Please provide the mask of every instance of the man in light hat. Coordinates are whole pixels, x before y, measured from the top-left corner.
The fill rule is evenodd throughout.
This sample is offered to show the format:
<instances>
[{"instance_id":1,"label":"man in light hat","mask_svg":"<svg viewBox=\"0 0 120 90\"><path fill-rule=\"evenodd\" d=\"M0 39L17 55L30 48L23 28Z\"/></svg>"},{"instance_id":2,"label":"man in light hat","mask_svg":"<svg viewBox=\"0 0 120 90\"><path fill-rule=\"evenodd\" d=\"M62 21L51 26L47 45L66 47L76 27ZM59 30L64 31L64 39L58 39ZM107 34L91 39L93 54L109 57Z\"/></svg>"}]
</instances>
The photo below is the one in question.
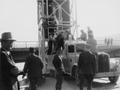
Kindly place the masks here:
<instances>
[{"instance_id":1,"label":"man in light hat","mask_svg":"<svg viewBox=\"0 0 120 90\"><path fill-rule=\"evenodd\" d=\"M87 34L83 31L85 30L81 30L81 38L80 36L81 40L86 41L87 39Z\"/></svg>"},{"instance_id":2,"label":"man in light hat","mask_svg":"<svg viewBox=\"0 0 120 90\"><path fill-rule=\"evenodd\" d=\"M1 76L2 78L2 81L1 79L2 87L1 85L0 90L19 90L19 84L17 78L17 77L20 73L20 72L16 66L15 67L15 63L10 52L10 51L12 48L12 43L16 40L12 39L12 36L10 32L6 32L2 33L0 41L1 42L1 46L0 55L1 53L0 57L1 55L0 60L1 64L0 62L1 66L0 64L1 72L0 74L3 76Z\"/></svg>"},{"instance_id":3,"label":"man in light hat","mask_svg":"<svg viewBox=\"0 0 120 90\"><path fill-rule=\"evenodd\" d=\"M88 47L93 53L96 53L97 43L96 39L94 37L93 32L89 27L88 30L88 37L87 41Z\"/></svg>"}]
</instances>

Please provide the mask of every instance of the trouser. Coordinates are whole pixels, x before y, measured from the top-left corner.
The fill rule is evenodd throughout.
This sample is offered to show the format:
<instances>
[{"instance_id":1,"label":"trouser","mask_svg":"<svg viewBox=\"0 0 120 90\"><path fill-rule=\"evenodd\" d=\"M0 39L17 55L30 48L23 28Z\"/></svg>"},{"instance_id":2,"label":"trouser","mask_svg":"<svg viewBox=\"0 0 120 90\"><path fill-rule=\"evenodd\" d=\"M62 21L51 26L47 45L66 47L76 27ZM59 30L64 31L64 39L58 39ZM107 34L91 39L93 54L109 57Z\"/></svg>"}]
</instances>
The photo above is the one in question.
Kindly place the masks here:
<instances>
[{"instance_id":1,"label":"trouser","mask_svg":"<svg viewBox=\"0 0 120 90\"><path fill-rule=\"evenodd\" d=\"M94 75L90 74L80 74L79 77L79 90L83 90L85 79L87 82L87 90L91 90L92 86L92 82L94 77Z\"/></svg>"},{"instance_id":2,"label":"trouser","mask_svg":"<svg viewBox=\"0 0 120 90\"><path fill-rule=\"evenodd\" d=\"M56 77L56 87L55 85L56 90L61 90L63 81L63 76L64 78L63 73L64 72L57 72Z\"/></svg>"},{"instance_id":3,"label":"trouser","mask_svg":"<svg viewBox=\"0 0 120 90\"><path fill-rule=\"evenodd\" d=\"M14 80L14 78L10 80L11 79L7 79L3 78L2 84L3 82L2 86L2 89L0 89L1 90L20 90L20 86L19 81L15 78Z\"/></svg>"},{"instance_id":4,"label":"trouser","mask_svg":"<svg viewBox=\"0 0 120 90\"><path fill-rule=\"evenodd\" d=\"M34 77L30 77L32 78L29 78L30 84L30 90L37 90L37 87L36 86L39 78Z\"/></svg>"}]
</instances>

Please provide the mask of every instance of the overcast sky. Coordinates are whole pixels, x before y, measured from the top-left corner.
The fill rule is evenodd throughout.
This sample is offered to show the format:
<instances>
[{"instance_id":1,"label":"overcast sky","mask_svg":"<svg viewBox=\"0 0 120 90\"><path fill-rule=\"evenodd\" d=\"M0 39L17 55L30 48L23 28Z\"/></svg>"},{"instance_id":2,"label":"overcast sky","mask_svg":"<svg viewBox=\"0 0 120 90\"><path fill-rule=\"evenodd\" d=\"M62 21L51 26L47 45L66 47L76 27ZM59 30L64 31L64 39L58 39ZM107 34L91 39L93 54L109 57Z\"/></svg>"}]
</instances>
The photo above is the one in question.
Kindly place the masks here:
<instances>
[{"instance_id":1,"label":"overcast sky","mask_svg":"<svg viewBox=\"0 0 120 90\"><path fill-rule=\"evenodd\" d=\"M37 27L37 0L0 0L0 34L6 31L8 31L12 32L13 36L13 37L19 41L36 41L38 40ZM77 0L77 19L78 25L86 31L87 31L87 26L88 26L94 31L95 37L104 37L109 35L116 34L120 32L120 0Z\"/></svg>"},{"instance_id":2,"label":"overcast sky","mask_svg":"<svg viewBox=\"0 0 120 90\"><path fill-rule=\"evenodd\" d=\"M37 27L37 0L0 0L0 35L1 33L2 32L7 31L11 31L12 33L14 38L20 41L22 40L22 41L26 40L25 41L29 40L30 41L36 41L38 40Z\"/></svg>"},{"instance_id":3,"label":"overcast sky","mask_svg":"<svg viewBox=\"0 0 120 90\"><path fill-rule=\"evenodd\" d=\"M79 2L77 6L78 8L78 22L81 26L81 28L82 26L85 30L87 26L91 26L89 27L93 30L96 37L103 36L109 36L114 35L120 33L120 0L76 0Z\"/></svg>"}]
</instances>

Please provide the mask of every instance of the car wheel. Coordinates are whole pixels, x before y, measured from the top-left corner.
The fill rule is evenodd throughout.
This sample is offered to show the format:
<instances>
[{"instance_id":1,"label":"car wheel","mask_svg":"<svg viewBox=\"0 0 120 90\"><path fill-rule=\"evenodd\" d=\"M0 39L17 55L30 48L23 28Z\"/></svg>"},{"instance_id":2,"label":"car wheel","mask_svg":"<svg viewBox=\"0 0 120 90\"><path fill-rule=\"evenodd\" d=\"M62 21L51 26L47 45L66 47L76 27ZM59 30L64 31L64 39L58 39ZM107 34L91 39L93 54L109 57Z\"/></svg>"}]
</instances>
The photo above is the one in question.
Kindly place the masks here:
<instances>
[{"instance_id":1,"label":"car wheel","mask_svg":"<svg viewBox=\"0 0 120 90\"><path fill-rule=\"evenodd\" d=\"M116 83L119 77L120 76L111 76L113 77L109 77L110 82L112 83Z\"/></svg>"}]
</instances>

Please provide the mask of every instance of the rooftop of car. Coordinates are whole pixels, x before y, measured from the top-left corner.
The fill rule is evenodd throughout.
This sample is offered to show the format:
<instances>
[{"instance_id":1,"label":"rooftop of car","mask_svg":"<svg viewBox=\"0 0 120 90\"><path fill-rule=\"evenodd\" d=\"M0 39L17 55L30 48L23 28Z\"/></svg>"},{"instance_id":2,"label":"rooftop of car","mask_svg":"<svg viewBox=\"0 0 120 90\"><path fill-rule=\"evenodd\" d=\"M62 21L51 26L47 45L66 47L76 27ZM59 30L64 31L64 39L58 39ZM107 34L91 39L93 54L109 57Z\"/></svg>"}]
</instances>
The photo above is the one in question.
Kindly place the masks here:
<instances>
[{"instance_id":1,"label":"rooftop of car","mask_svg":"<svg viewBox=\"0 0 120 90\"><path fill-rule=\"evenodd\" d=\"M86 41L78 40L67 40L66 39L65 44L69 45L73 44L71 45L78 44L85 44L86 46L87 42Z\"/></svg>"}]
</instances>

